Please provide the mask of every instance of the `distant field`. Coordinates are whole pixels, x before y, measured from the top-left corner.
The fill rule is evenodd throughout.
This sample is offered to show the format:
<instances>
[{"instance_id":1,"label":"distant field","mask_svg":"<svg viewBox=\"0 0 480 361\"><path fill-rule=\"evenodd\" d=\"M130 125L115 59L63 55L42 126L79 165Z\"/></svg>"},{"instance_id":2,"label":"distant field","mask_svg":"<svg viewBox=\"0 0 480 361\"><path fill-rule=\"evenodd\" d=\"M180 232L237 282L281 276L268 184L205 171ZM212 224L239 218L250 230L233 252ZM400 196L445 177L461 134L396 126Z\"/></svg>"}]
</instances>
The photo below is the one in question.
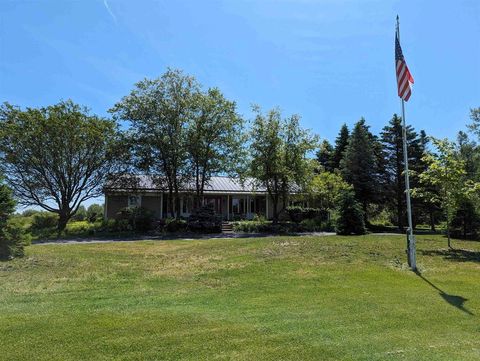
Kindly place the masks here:
<instances>
[{"instance_id":1,"label":"distant field","mask_svg":"<svg viewBox=\"0 0 480 361\"><path fill-rule=\"evenodd\" d=\"M282 237L247 239L126 242L116 243L30 246L24 259L0 263L0 360L475 360L480 360L480 242L455 241L454 246L464 251L446 252L446 239L439 236L420 236L418 261L422 271L422 277L405 269L404 236L371 236L359 237Z\"/></svg>"}]
</instances>

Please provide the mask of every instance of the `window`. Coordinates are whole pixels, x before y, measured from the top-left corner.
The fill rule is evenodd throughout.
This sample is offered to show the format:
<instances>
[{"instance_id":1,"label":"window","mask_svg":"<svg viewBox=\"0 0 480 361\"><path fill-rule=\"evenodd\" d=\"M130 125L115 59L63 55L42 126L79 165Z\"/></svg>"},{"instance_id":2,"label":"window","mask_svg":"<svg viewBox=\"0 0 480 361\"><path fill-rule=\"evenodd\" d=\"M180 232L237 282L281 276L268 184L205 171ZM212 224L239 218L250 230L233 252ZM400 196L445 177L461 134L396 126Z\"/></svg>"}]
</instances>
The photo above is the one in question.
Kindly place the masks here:
<instances>
[{"instance_id":1,"label":"window","mask_svg":"<svg viewBox=\"0 0 480 361\"><path fill-rule=\"evenodd\" d=\"M128 198L128 207L140 207L141 203L141 196L137 195L129 195Z\"/></svg>"},{"instance_id":2,"label":"window","mask_svg":"<svg viewBox=\"0 0 480 361\"><path fill-rule=\"evenodd\" d=\"M232 198L232 213L235 214L244 214L245 212L245 206L246 204L245 199L241 198Z\"/></svg>"}]
</instances>

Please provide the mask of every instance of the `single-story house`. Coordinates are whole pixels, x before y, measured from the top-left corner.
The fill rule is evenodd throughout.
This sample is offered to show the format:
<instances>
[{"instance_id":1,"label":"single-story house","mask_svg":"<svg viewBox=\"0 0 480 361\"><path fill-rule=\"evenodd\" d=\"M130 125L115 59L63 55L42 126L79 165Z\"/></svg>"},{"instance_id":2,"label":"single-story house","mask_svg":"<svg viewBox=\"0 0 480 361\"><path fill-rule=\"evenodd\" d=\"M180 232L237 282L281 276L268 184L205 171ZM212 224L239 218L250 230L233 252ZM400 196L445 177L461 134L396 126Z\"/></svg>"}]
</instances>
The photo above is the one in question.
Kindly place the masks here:
<instances>
[{"instance_id":1,"label":"single-story house","mask_svg":"<svg viewBox=\"0 0 480 361\"><path fill-rule=\"evenodd\" d=\"M204 204L212 204L217 214L221 215L224 220L251 219L257 214L270 220L273 216L273 208L271 199L268 195L266 188L255 186L253 182L248 180L241 183L239 179L222 176L213 176L204 187ZM105 199L105 218L114 219L120 210L127 207L142 207L151 211L157 219L163 219L170 216L168 197L168 192L165 188L160 186L149 176L138 176L135 185L122 185L108 186L104 187ZM182 217L188 217L192 211L194 191L191 186L181 190L180 207ZM278 204L279 212L283 205Z\"/></svg>"}]
</instances>

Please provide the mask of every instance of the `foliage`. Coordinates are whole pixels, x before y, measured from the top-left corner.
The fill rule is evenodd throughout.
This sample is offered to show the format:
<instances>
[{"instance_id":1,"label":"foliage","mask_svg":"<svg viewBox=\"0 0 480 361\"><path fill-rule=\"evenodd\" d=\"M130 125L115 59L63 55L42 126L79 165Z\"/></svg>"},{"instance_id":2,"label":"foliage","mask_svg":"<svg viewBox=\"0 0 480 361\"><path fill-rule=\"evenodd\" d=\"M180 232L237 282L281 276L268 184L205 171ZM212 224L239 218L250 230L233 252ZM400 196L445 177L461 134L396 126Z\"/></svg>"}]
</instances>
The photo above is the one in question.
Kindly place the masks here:
<instances>
[{"instance_id":1,"label":"foliage","mask_svg":"<svg viewBox=\"0 0 480 361\"><path fill-rule=\"evenodd\" d=\"M104 206L97 204L91 204L88 208L86 212L86 218L88 222L93 223L99 220L102 220L104 216Z\"/></svg>"},{"instance_id":2,"label":"foliage","mask_svg":"<svg viewBox=\"0 0 480 361\"><path fill-rule=\"evenodd\" d=\"M445 213L448 242L448 246L451 247L450 230L453 217L461 201L470 198L477 185L473 182L466 179L465 162L458 157L457 151L454 143L444 139L443 140L432 138L432 142L436 148L436 152L424 155L424 161L428 164L428 168L424 172L420 174L420 181L422 186L426 186L425 188L421 187L414 189L414 195L428 199L432 202L438 202ZM438 188L438 193L432 193L428 191L428 186L434 186Z\"/></svg>"},{"instance_id":3,"label":"foliage","mask_svg":"<svg viewBox=\"0 0 480 361\"><path fill-rule=\"evenodd\" d=\"M245 140L243 134L243 120L236 112L236 102L228 101L217 88L210 88L206 93L198 92L195 97L194 115L187 125L186 140L189 168L193 172L192 177L194 179L196 199L195 205L199 208L205 186L213 174L236 174L244 156L243 144Z\"/></svg>"},{"instance_id":4,"label":"foliage","mask_svg":"<svg viewBox=\"0 0 480 361\"><path fill-rule=\"evenodd\" d=\"M116 220L115 225L118 231L127 231L144 232L152 229L153 227L154 216L152 212L146 208L140 207L127 207L122 209L118 212Z\"/></svg>"},{"instance_id":5,"label":"foliage","mask_svg":"<svg viewBox=\"0 0 480 361\"><path fill-rule=\"evenodd\" d=\"M18 219L14 218L10 218L5 224L0 227L0 260L11 259L24 256L24 247L30 244L30 237L25 231Z\"/></svg>"},{"instance_id":6,"label":"foliage","mask_svg":"<svg viewBox=\"0 0 480 361\"><path fill-rule=\"evenodd\" d=\"M47 211L57 213L59 217L58 227L59 231L64 229L68 221L75 213L82 202L100 195L107 176L116 170L116 157L113 150L116 149L116 123L90 114L87 108L78 105L69 100L45 107L21 109L6 103L0 108L0 155L8 182L21 204L38 206Z\"/></svg>"},{"instance_id":7,"label":"foliage","mask_svg":"<svg viewBox=\"0 0 480 361\"><path fill-rule=\"evenodd\" d=\"M250 134L251 141L250 150L251 161L248 174L257 184L265 187L272 201L274 223L278 222L280 199L286 205L291 190L299 190L304 188L313 169L313 165L306 157L307 153L314 149L318 138L311 135L309 131L302 129L299 124L299 117L295 115L283 120L279 109L272 109L266 115L262 113L259 107L254 107L255 117Z\"/></svg>"},{"instance_id":8,"label":"foliage","mask_svg":"<svg viewBox=\"0 0 480 361\"><path fill-rule=\"evenodd\" d=\"M355 192L355 197L361 204L363 208L364 219L364 223L367 223L368 217L368 205L379 200L380 191L379 186L381 183L379 171L378 156L376 149L379 144L375 137L370 133L369 128L365 123L363 118L356 123L349 139L348 145L345 151L340 165L342 174L346 182L352 185Z\"/></svg>"},{"instance_id":9,"label":"foliage","mask_svg":"<svg viewBox=\"0 0 480 361\"><path fill-rule=\"evenodd\" d=\"M39 210L33 209L27 209L23 211L21 215L24 217L31 217L35 214L40 212Z\"/></svg>"},{"instance_id":10,"label":"foliage","mask_svg":"<svg viewBox=\"0 0 480 361\"><path fill-rule=\"evenodd\" d=\"M15 209L15 205L10 188L6 186L0 177L0 260L11 259L17 257L22 257L24 253L24 246L27 244L28 240L22 227L12 215Z\"/></svg>"},{"instance_id":11,"label":"foliage","mask_svg":"<svg viewBox=\"0 0 480 361\"><path fill-rule=\"evenodd\" d=\"M323 140L316 154L317 160L317 162L321 165L323 170L329 172L333 172L335 168L335 165L333 157L334 157L334 149L331 144L327 140Z\"/></svg>"},{"instance_id":12,"label":"foliage","mask_svg":"<svg viewBox=\"0 0 480 361\"><path fill-rule=\"evenodd\" d=\"M212 204L208 204L201 207L199 207L193 210L191 215L188 218L187 224L189 230L199 232L217 232L221 230L221 216L217 215Z\"/></svg>"},{"instance_id":13,"label":"foliage","mask_svg":"<svg viewBox=\"0 0 480 361\"><path fill-rule=\"evenodd\" d=\"M43 211L34 214L32 220L31 228L35 230L40 230L53 228L57 227L58 223L58 218L59 220L58 214L50 212Z\"/></svg>"},{"instance_id":14,"label":"foliage","mask_svg":"<svg viewBox=\"0 0 480 361\"><path fill-rule=\"evenodd\" d=\"M335 144L333 156L333 169L340 169L341 165L341 161L344 159L345 151L348 145L350 134L347 125L343 124L337 137L335 141Z\"/></svg>"},{"instance_id":15,"label":"foliage","mask_svg":"<svg viewBox=\"0 0 480 361\"><path fill-rule=\"evenodd\" d=\"M454 217L452 218L451 225L452 230L451 231L452 236L456 238L471 239L477 239L479 235L480 225L480 213L478 207L472 199L463 199L458 205Z\"/></svg>"},{"instance_id":16,"label":"foliage","mask_svg":"<svg viewBox=\"0 0 480 361\"><path fill-rule=\"evenodd\" d=\"M160 187L167 189L169 194L168 201L172 217L179 217L180 211L180 203L179 190L189 184L192 171L188 161L187 143L188 123L195 117L197 108L196 102L199 96L200 86L193 77L185 75L179 70L168 69L159 79L145 79L135 84L135 88L110 110L115 119L131 122L131 127L128 132L134 164L139 171L148 173L153 176Z\"/></svg>"},{"instance_id":17,"label":"foliage","mask_svg":"<svg viewBox=\"0 0 480 361\"><path fill-rule=\"evenodd\" d=\"M81 205L78 209L76 213L72 216L71 220L74 221L83 221L87 219L87 211L85 207L86 206Z\"/></svg>"},{"instance_id":18,"label":"foliage","mask_svg":"<svg viewBox=\"0 0 480 361\"><path fill-rule=\"evenodd\" d=\"M168 232L174 233L179 232L183 232L187 230L187 221L186 221L182 219L172 218L167 218L165 224L164 229Z\"/></svg>"},{"instance_id":19,"label":"foliage","mask_svg":"<svg viewBox=\"0 0 480 361\"><path fill-rule=\"evenodd\" d=\"M337 234L341 235L360 234L365 234L366 232L362 207L356 199L352 191L343 191L338 198L338 207L337 211L338 213L335 227Z\"/></svg>"},{"instance_id":20,"label":"foliage","mask_svg":"<svg viewBox=\"0 0 480 361\"><path fill-rule=\"evenodd\" d=\"M348 190L352 190L352 186L343 180L343 178L338 173L326 172L327 171L319 173L313 177L308 189L309 196L313 199L316 205L323 211L332 210L335 208L336 200L341 193Z\"/></svg>"},{"instance_id":21,"label":"foliage","mask_svg":"<svg viewBox=\"0 0 480 361\"><path fill-rule=\"evenodd\" d=\"M299 223L305 220L313 219L319 216L320 210L317 208L311 208L296 206L291 206L286 208L286 211L292 221L296 223Z\"/></svg>"},{"instance_id":22,"label":"foliage","mask_svg":"<svg viewBox=\"0 0 480 361\"><path fill-rule=\"evenodd\" d=\"M403 147L403 129L401 117L394 114L388 125L384 127L381 133L381 140L385 154L385 170L384 175L386 179L386 184L382 191L385 196L386 205L395 212L396 218L396 223L399 229L403 229L406 219L405 178L404 167L405 167ZM406 126L407 147L410 175L410 182L411 188L415 188L418 183L418 174L423 170L422 158L425 152L424 145L420 138L411 126ZM417 204L420 200L416 199Z\"/></svg>"}]
</instances>

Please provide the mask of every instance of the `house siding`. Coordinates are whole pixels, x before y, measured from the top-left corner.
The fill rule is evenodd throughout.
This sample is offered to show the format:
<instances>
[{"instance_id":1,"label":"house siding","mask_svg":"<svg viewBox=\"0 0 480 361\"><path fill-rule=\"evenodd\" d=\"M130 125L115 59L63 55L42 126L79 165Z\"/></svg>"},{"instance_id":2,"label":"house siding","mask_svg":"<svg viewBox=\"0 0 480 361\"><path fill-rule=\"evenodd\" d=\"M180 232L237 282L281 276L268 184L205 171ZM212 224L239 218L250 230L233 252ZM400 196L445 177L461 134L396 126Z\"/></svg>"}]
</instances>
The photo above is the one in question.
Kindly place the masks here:
<instances>
[{"instance_id":1,"label":"house siding","mask_svg":"<svg viewBox=\"0 0 480 361\"><path fill-rule=\"evenodd\" d=\"M107 208L106 215L107 219L113 219L117 218L117 213L123 208L124 208L128 206L128 200L127 195L106 195L107 201L106 199Z\"/></svg>"}]
</instances>

